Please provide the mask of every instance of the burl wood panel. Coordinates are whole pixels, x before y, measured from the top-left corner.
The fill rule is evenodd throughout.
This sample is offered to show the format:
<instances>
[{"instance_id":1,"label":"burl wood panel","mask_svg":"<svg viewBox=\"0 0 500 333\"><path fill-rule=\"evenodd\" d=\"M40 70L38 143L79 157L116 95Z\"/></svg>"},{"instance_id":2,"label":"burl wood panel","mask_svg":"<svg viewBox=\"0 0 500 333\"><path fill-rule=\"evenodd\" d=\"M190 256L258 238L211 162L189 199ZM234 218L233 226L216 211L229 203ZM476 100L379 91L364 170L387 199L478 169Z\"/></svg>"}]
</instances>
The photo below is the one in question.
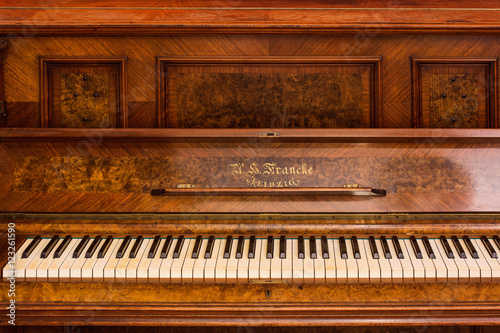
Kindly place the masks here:
<instances>
[{"instance_id":1,"label":"burl wood panel","mask_svg":"<svg viewBox=\"0 0 500 333\"><path fill-rule=\"evenodd\" d=\"M159 73L160 91L158 98L160 102L159 114L160 122L166 121L166 127L195 128L310 128L373 127L379 124L379 77L380 57L324 57L298 58L276 57L246 57L222 58L214 57L164 58L160 57L158 67L163 73Z\"/></svg>"},{"instance_id":2,"label":"burl wood panel","mask_svg":"<svg viewBox=\"0 0 500 333\"><path fill-rule=\"evenodd\" d=\"M3 180L0 184L0 210L7 212L194 212L202 213L215 212L280 212L338 213L359 212L500 212L500 203L497 199L499 188L500 147L498 143L454 143L445 139L419 140L415 143L373 142L316 143L312 142L249 142L210 142L203 140L196 142L138 142L133 138L126 138L126 142L105 142L100 132L91 132L64 143L38 138L26 141L3 142L0 146L0 171ZM296 186L337 187L349 182L388 190L386 197L232 197L228 196L154 197L144 191L144 179L150 187L172 187L180 183L192 183L207 187L244 187L251 191L253 187L272 186Z\"/></svg>"},{"instance_id":3,"label":"burl wood panel","mask_svg":"<svg viewBox=\"0 0 500 333\"><path fill-rule=\"evenodd\" d=\"M257 57L278 56L291 58L320 56L325 57L337 57L382 56L381 77L381 127L390 128L408 128L412 126L411 70L410 57L466 57L470 58L487 57L497 57L500 52L500 36L448 35L444 36L414 35L384 36L362 31L356 36L340 35L291 35L229 34L221 35L211 34L140 36L39 36L26 38L22 36L10 36L8 40L10 45L4 52L5 68L5 98L7 103L28 102L39 103L39 90L38 55L70 56L127 56L127 99L131 106L129 127L158 127L156 104L157 68L155 57L159 55L180 57L249 56ZM34 120L40 117L33 108L25 110L23 115L16 116L19 121L11 124L7 122L4 126L35 126Z\"/></svg>"},{"instance_id":4,"label":"burl wood panel","mask_svg":"<svg viewBox=\"0 0 500 333\"><path fill-rule=\"evenodd\" d=\"M496 58L492 59L471 58L463 59L430 58L422 59L413 58L413 62L414 122L415 127L440 128L481 128L496 127L496 107L497 93L493 79L495 75L497 65Z\"/></svg>"},{"instance_id":5,"label":"burl wood panel","mask_svg":"<svg viewBox=\"0 0 500 333\"><path fill-rule=\"evenodd\" d=\"M65 73L60 76L61 95L60 120L60 127L66 128L83 127L101 127L106 128L110 126L111 110L110 111L109 76L107 72L97 74L85 73Z\"/></svg>"},{"instance_id":6,"label":"burl wood panel","mask_svg":"<svg viewBox=\"0 0 500 333\"><path fill-rule=\"evenodd\" d=\"M477 75L471 75L467 74L455 75L445 74L441 75L432 73L429 77L429 99L430 127L437 128L457 127L462 128L472 128L487 127L483 122L487 119L483 113L482 117L483 123L480 127L479 116L480 100L479 91L479 79ZM484 108L481 112L485 113Z\"/></svg>"},{"instance_id":7,"label":"burl wood panel","mask_svg":"<svg viewBox=\"0 0 500 333\"><path fill-rule=\"evenodd\" d=\"M13 177L12 190L16 192L53 193L117 193L121 192L146 193L155 188L174 188L179 184L194 184L198 188L223 188L228 187L253 188L316 187L341 187L345 184L356 183L386 190L392 193L459 193L472 192L475 186L486 192L495 193L499 191L500 159L490 158L488 167L481 169L474 169L478 162L472 160L460 161L441 157L421 159L399 157L305 158L299 157L289 158L277 157L248 159L239 157L189 158L176 157L164 158L121 157L45 157L30 156L17 159Z\"/></svg>"},{"instance_id":8,"label":"burl wood panel","mask_svg":"<svg viewBox=\"0 0 500 333\"><path fill-rule=\"evenodd\" d=\"M177 75L177 102L177 124L168 124L172 127L211 128L239 128L243 127L258 128L294 128L343 128L370 127L370 116L364 116L363 111L371 108L363 106L363 83L360 74L270 74L224 73L208 74L186 73ZM365 81L365 86L370 84Z\"/></svg>"}]
</instances>

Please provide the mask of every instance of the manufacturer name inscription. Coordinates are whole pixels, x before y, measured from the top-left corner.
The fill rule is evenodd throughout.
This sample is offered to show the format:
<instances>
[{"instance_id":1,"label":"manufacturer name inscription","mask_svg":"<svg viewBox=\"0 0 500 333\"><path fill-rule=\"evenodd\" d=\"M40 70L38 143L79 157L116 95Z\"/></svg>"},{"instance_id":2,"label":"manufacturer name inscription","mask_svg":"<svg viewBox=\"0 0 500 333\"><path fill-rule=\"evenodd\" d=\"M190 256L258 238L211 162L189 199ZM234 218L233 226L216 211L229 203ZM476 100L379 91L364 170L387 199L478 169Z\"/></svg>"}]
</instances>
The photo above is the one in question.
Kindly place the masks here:
<instances>
[{"instance_id":1,"label":"manufacturer name inscription","mask_svg":"<svg viewBox=\"0 0 500 333\"><path fill-rule=\"evenodd\" d=\"M231 175L238 178L244 179L247 186L256 187L254 188L263 187L269 188L278 187L291 187L299 185L302 177L312 175L314 171L313 168L304 163L299 165L286 166L273 162L259 164L253 163L246 165L243 163L238 163L230 164L231 169L232 167Z\"/></svg>"}]
</instances>

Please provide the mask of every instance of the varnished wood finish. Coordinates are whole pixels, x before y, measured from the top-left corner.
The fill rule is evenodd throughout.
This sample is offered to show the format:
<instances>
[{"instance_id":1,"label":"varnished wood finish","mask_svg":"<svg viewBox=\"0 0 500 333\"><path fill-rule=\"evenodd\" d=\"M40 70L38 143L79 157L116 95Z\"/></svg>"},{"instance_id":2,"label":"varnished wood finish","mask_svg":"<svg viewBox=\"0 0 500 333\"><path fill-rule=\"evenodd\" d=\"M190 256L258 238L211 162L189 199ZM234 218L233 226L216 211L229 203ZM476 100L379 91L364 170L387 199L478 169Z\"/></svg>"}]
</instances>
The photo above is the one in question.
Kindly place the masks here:
<instances>
[{"instance_id":1,"label":"varnished wood finish","mask_svg":"<svg viewBox=\"0 0 500 333\"><path fill-rule=\"evenodd\" d=\"M496 34L500 19L497 6L494 0L478 2L463 0L453 4L444 5L434 0L430 1L422 0L416 2L404 1L393 2L369 1L342 2L337 4L329 2L314 1L306 4L293 1L283 1L268 3L261 1L251 1L229 6L225 2L192 1L180 3L176 1L161 2L153 1L142 2L140 6L124 1L111 5L102 1L92 5L76 0L53 7L31 1L25 1L1 8L0 33L50 34L56 31L60 34L110 34L207 33L207 24L210 24L210 32L239 33L243 32L276 33L335 33L340 34L375 33L391 34L405 32L421 33L484 34Z\"/></svg>"},{"instance_id":2,"label":"varnished wood finish","mask_svg":"<svg viewBox=\"0 0 500 333\"><path fill-rule=\"evenodd\" d=\"M346 128L380 127L381 110L380 91L380 57L199 57L158 57L159 105L159 121L162 127L205 128Z\"/></svg>"},{"instance_id":3,"label":"varnished wood finish","mask_svg":"<svg viewBox=\"0 0 500 333\"><path fill-rule=\"evenodd\" d=\"M345 142L287 142L253 143L253 137L240 142L162 142L137 142L136 138L129 138L123 142L104 142L102 131L91 131L98 136L73 136L77 133L62 130L51 132L24 130L17 134L36 133L50 137L52 133L70 133L76 140L60 142L31 137L28 141L2 141L0 167L2 174L0 210L6 212L91 212L236 213L281 213L290 212L313 213L359 213L361 205L366 213L431 212L451 213L458 212L500 212L500 203L495 196L499 189L499 144L494 140L481 143L459 143L452 140L436 142L424 140L402 143L390 140L380 143L366 139L365 143L358 143L356 136L361 130L346 132ZM270 182L282 182L282 187L337 187L350 183L387 190L387 196L324 197L308 197L296 196L285 200L277 196L216 197L212 196L200 196L153 197L148 192L155 188L172 188L181 183L194 183L202 187L246 187L250 188L271 187ZM287 173L269 171L265 165L288 169ZM415 130L402 135L405 140L421 131ZM291 167L307 171L300 174L290 174ZM168 134L170 130L157 130L159 136ZM444 135L452 135L453 130L441 130ZM4 130L4 138L16 130ZM111 180L108 172L117 173ZM483 130L485 134L498 132Z\"/></svg>"},{"instance_id":4,"label":"varnished wood finish","mask_svg":"<svg viewBox=\"0 0 500 333\"><path fill-rule=\"evenodd\" d=\"M128 127L128 105L126 101L126 57L45 57L41 56L40 61L40 85L41 127ZM73 87L67 86L67 80L71 80ZM93 83L93 74L100 83ZM82 78L92 77L84 83ZM89 88L93 88L91 92L85 90ZM76 86L77 80L82 83Z\"/></svg>"},{"instance_id":5,"label":"varnished wood finish","mask_svg":"<svg viewBox=\"0 0 500 333\"><path fill-rule=\"evenodd\" d=\"M1 38L0 39L0 126L5 126L7 116L6 109L4 92L4 57L3 53L4 49L6 49L8 45L7 39L3 37Z\"/></svg>"}]
</instances>

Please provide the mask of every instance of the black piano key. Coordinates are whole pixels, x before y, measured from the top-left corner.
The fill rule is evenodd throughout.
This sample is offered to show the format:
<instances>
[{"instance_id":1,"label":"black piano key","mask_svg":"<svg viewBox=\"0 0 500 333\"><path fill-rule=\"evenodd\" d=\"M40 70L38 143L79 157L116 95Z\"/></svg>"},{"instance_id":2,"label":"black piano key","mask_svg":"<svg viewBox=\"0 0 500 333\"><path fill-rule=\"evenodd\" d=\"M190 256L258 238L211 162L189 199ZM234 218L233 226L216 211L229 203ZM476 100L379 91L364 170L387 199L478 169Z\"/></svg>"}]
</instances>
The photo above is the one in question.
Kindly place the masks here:
<instances>
[{"instance_id":1,"label":"black piano key","mask_svg":"<svg viewBox=\"0 0 500 333\"><path fill-rule=\"evenodd\" d=\"M412 246L414 252L417 259L423 259L423 256L419 246L415 237L416 236L410 236L410 242Z\"/></svg>"},{"instance_id":2,"label":"black piano key","mask_svg":"<svg viewBox=\"0 0 500 333\"><path fill-rule=\"evenodd\" d=\"M59 240L59 236L57 235L56 235L52 237L52 238L42 251L40 257L41 258L47 258L50 253L53 249Z\"/></svg>"},{"instance_id":3,"label":"black piano key","mask_svg":"<svg viewBox=\"0 0 500 333\"><path fill-rule=\"evenodd\" d=\"M464 236L463 239L468 249L470 254L471 254L472 258L477 259L479 259L479 257L478 253L475 248L470 239L468 236Z\"/></svg>"},{"instance_id":4,"label":"black piano key","mask_svg":"<svg viewBox=\"0 0 500 333\"><path fill-rule=\"evenodd\" d=\"M487 250L491 258L498 258L497 252L496 251L491 244L486 236L481 236L481 240L483 244Z\"/></svg>"},{"instance_id":5,"label":"black piano key","mask_svg":"<svg viewBox=\"0 0 500 333\"><path fill-rule=\"evenodd\" d=\"M214 236L209 236L209 238L207 244L207 245L204 256L205 259L210 259L212 255L214 246L215 240Z\"/></svg>"},{"instance_id":6,"label":"black piano key","mask_svg":"<svg viewBox=\"0 0 500 333\"><path fill-rule=\"evenodd\" d=\"M95 252L102 239L101 236L96 236L90 246L86 252L85 257L86 258L91 258Z\"/></svg>"},{"instance_id":7,"label":"black piano key","mask_svg":"<svg viewBox=\"0 0 500 333\"><path fill-rule=\"evenodd\" d=\"M326 236L322 236L321 239L322 255L323 259L329 259L329 251L328 247L327 238Z\"/></svg>"},{"instance_id":8,"label":"black piano key","mask_svg":"<svg viewBox=\"0 0 500 333\"><path fill-rule=\"evenodd\" d=\"M130 242L131 236L126 236L123 240L117 252L116 257L117 258L123 258L124 253L125 253L127 248L128 248Z\"/></svg>"},{"instance_id":9,"label":"black piano key","mask_svg":"<svg viewBox=\"0 0 500 333\"><path fill-rule=\"evenodd\" d=\"M22 258L28 258L41 241L41 236L36 236L31 242L25 250L23 251Z\"/></svg>"},{"instance_id":10,"label":"black piano key","mask_svg":"<svg viewBox=\"0 0 500 333\"><path fill-rule=\"evenodd\" d=\"M267 251L266 258L271 259L273 259L274 244L274 240L273 236L268 236L267 247Z\"/></svg>"},{"instance_id":11,"label":"black piano key","mask_svg":"<svg viewBox=\"0 0 500 333\"><path fill-rule=\"evenodd\" d=\"M452 236L452 242L454 245L458 253L460 258L466 259L466 254L462 246L461 245L457 236Z\"/></svg>"},{"instance_id":12,"label":"black piano key","mask_svg":"<svg viewBox=\"0 0 500 333\"><path fill-rule=\"evenodd\" d=\"M301 259L305 259L304 248L304 240L303 236L299 236L298 239L298 258Z\"/></svg>"},{"instance_id":13,"label":"black piano key","mask_svg":"<svg viewBox=\"0 0 500 333\"><path fill-rule=\"evenodd\" d=\"M69 235L67 235L63 240L54 253L53 259L54 258L59 258L64 252L68 246L71 241L72 237Z\"/></svg>"},{"instance_id":14,"label":"black piano key","mask_svg":"<svg viewBox=\"0 0 500 333\"><path fill-rule=\"evenodd\" d=\"M113 240L113 236L109 235L106 239L99 251L98 254L98 258L104 258L104 257L109 249L111 244Z\"/></svg>"},{"instance_id":15,"label":"black piano key","mask_svg":"<svg viewBox=\"0 0 500 333\"><path fill-rule=\"evenodd\" d=\"M315 236L311 236L310 239L309 246L310 244L310 258L313 259L317 259L317 254L316 241Z\"/></svg>"},{"instance_id":16,"label":"black piano key","mask_svg":"<svg viewBox=\"0 0 500 333\"><path fill-rule=\"evenodd\" d=\"M160 244L161 239L160 235L156 235L150 248L148 254L148 258L152 259L153 258L154 258L156 254Z\"/></svg>"},{"instance_id":17,"label":"black piano key","mask_svg":"<svg viewBox=\"0 0 500 333\"><path fill-rule=\"evenodd\" d=\"M399 241L397 236L393 236L392 239L393 243L398 259L404 259L404 257Z\"/></svg>"},{"instance_id":18,"label":"black piano key","mask_svg":"<svg viewBox=\"0 0 500 333\"><path fill-rule=\"evenodd\" d=\"M500 250L500 237L498 235L494 235L496 236L493 236L493 240L499 250Z\"/></svg>"},{"instance_id":19,"label":"black piano key","mask_svg":"<svg viewBox=\"0 0 500 333\"><path fill-rule=\"evenodd\" d=\"M143 241L143 236L138 236L130 252L129 257L130 258L136 258L136 256L139 251Z\"/></svg>"},{"instance_id":20,"label":"black piano key","mask_svg":"<svg viewBox=\"0 0 500 333\"><path fill-rule=\"evenodd\" d=\"M351 239L352 250L353 250L355 260L356 259L361 259L361 254L360 254L358 241L356 236L352 236Z\"/></svg>"},{"instance_id":21,"label":"black piano key","mask_svg":"<svg viewBox=\"0 0 500 333\"><path fill-rule=\"evenodd\" d=\"M84 249L87 244L89 240L89 235L85 235L81 240L80 242L73 253L73 258L79 258Z\"/></svg>"},{"instance_id":22,"label":"black piano key","mask_svg":"<svg viewBox=\"0 0 500 333\"><path fill-rule=\"evenodd\" d=\"M428 239L429 238L425 236L421 238L429 258L432 259L436 259L436 257L431 245Z\"/></svg>"},{"instance_id":23,"label":"black piano key","mask_svg":"<svg viewBox=\"0 0 500 333\"><path fill-rule=\"evenodd\" d=\"M173 242L173 238L172 235L167 236L167 237L160 253L160 258L164 259L167 258L169 251Z\"/></svg>"},{"instance_id":24,"label":"black piano key","mask_svg":"<svg viewBox=\"0 0 500 333\"><path fill-rule=\"evenodd\" d=\"M238 241L236 254L236 258L239 259L243 258L243 252L245 239L244 236L239 236Z\"/></svg>"},{"instance_id":25,"label":"black piano key","mask_svg":"<svg viewBox=\"0 0 500 333\"><path fill-rule=\"evenodd\" d=\"M180 254L181 250L182 252L182 248L184 241L184 236L182 235L178 237L176 245L174 249L173 255L172 258L177 259L179 258Z\"/></svg>"},{"instance_id":26,"label":"black piano key","mask_svg":"<svg viewBox=\"0 0 500 333\"><path fill-rule=\"evenodd\" d=\"M378 259L380 258L374 236L369 236L369 242L372 255L373 259Z\"/></svg>"},{"instance_id":27,"label":"black piano key","mask_svg":"<svg viewBox=\"0 0 500 333\"><path fill-rule=\"evenodd\" d=\"M339 240L341 256L342 259L348 259L348 255L347 252L345 239L344 237L340 237Z\"/></svg>"},{"instance_id":28,"label":"black piano key","mask_svg":"<svg viewBox=\"0 0 500 333\"><path fill-rule=\"evenodd\" d=\"M454 255L445 236L440 236L440 240L443 247L446 253L448 258L450 259L454 259Z\"/></svg>"},{"instance_id":29,"label":"black piano key","mask_svg":"<svg viewBox=\"0 0 500 333\"><path fill-rule=\"evenodd\" d=\"M391 255L389 246L387 242L387 240L385 236L381 236L380 241L381 241L382 249L384 253L384 257L387 259L392 259L392 255Z\"/></svg>"},{"instance_id":30,"label":"black piano key","mask_svg":"<svg viewBox=\"0 0 500 333\"><path fill-rule=\"evenodd\" d=\"M193 251L191 257L191 258L196 259L198 258L200 249L202 244L202 236L200 235L201 236L197 236L194 246Z\"/></svg>"},{"instance_id":31,"label":"black piano key","mask_svg":"<svg viewBox=\"0 0 500 333\"><path fill-rule=\"evenodd\" d=\"M280 259L286 259L286 240L285 236L281 236L280 239Z\"/></svg>"},{"instance_id":32,"label":"black piano key","mask_svg":"<svg viewBox=\"0 0 500 333\"><path fill-rule=\"evenodd\" d=\"M231 250L232 246L232 236L227 236L224 250L223 257L225 259L229 259L230 257Z\"/></svg>"},{"instance_id":33,"label":"black piano key","mask_svg":"<svg viewBox=\"0 0 500 333\"><path fill-rule=\"evenodd\" d=\"M255 258L256 240L255 236L251 236L250 238L249 247L248 257L249 259L253 259Z\"/></svg>"}]
</instances>

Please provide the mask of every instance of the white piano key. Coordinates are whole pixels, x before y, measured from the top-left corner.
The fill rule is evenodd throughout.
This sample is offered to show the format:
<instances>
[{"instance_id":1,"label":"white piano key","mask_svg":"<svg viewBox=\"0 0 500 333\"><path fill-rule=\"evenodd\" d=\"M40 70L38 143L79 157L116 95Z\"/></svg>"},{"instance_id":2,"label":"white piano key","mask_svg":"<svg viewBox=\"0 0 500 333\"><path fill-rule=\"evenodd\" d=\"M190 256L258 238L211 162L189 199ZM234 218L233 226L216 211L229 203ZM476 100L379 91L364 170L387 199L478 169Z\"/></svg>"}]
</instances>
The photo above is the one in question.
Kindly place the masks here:
<instances>
[{"instance_id":1,"label":"white piano key","mask_svg":"<svg viewBox=\"0 0 500 333\"><path fill-rule=\"evenodd\" d=\"M81 282L93 282L93 268L97 262L98 258L97 258L99 250L99 246L93 254L91 258L87 258L81 269ZM93 243L93 239L89 239L89 244ZM103 241L102 240L99 245L103 245ZM86 253L82 253L81 257L82 256L85 256Z\"/></svg>"},{"instance_id":2,"label":"white piano key","mask_svg":"<svg viewBox=\"0 0 500 333\"><path fill-rule=\"evenodd\" d=\"M341 254L340 248L340 244L338 238L334 238L336 239L332 239L333 243L333 248L337 271L336 272L337 279L337 283L347 283L348 281L348 272L347 259L342 259Z\"/></svg>"},{"instance_id":3,"label":"white piano key","mask_svg":"<svg viewBox=\"0 0 500 333\"><path fill-rule=\"evenodd\" d=\"M199 253L198 254L198 259L196 259L193 268L193 283L204 283L204 270L206 262L206 259L204 258L208 242L208 238L203 238Z\"/></svg>"},{"instance_id":4,"label":"white piano key","mask_svg":"<svg viewBox=\"0 0 500 333\"><path fill-rule=\"evenodd\" d=\"M133 245L136 241L136 237L130 239L130 241L129 245L123 254L123 257L118 259L118 261L115 268L115 282L126 282L126 280L127 268L128 264L132 258L130 258L130 252L133 246ZM121 241L120 244L121 246Z\"/></svg>"},{"instance_id":5,"label":"white piano key","mask_svg":"<svg viewBox=\"0 0 500 333\"><path fill-rule=\"evenodd\" d=\"M292 239L292 250L293 254L292 265L292 279L293 283L298 284L303 284L304 282L304 259L299 259L298 254L298 240L299 239L296 238Z\"/></svg>"},{"instance_id":6,"label":"white piano key","mask_svg":"<svg viewBox=\"0 0 500 333\"><path fill-rule=\"evenodd\" d=\"M281 259L282 261L282 279L287 281L287 283L291 283L292 282L293 270L293 257L294 255L293 250L292 239L287 238L286 241L286 257L285 259Z\"/></svg>"},{"instance_id":7,"label":"white piano key","mask_svg":"<svg viewBox=\"0 0 500 333\"><path fill-rule=\"evenodd\" d=\"M249 283L249 265L250 259L248 259L248 255L250 239L249 238L245 238L242 255L242 259L238 259L237 278L237 283Z\"/></svg>"},{"instance_id":8,"label":"white piano key","mask_svg":"<svg viewBox=\"0 0 500 333\"><path fill-rule=\"evenodd\" d=\"M438 239L428 239L431 245L435 252L436 258L434 263L440 266L442 262L446 268L447 276L446 283L458 283L459 281L458 269L454 260L453 259L449 259L444 249L440 240ZM438 277L437 279L439 283L443 280L440 278L440 274L441 266L439 270L437 265L436 267L438 270Z\"/></svg>"},{"instance_id":9,"label":"white piano key","mask_svg":"<svg viewBox=\"0 0 500 333\"><path fill-rule=\"evenodd\" d=\"M345 240L346 244L347 256L346 262L347 266L347 283L354 284L360 283L359 282L359 273L357 259L355 259L354 254L352 247L352 244L351 239L347 238Z\"/></svg>"},{"instance_id":10,"label":"white piano key","mask_svg":"<svg viewBox=\"0 0 500 333\"><path fill-rule=\"evenodd\" d=\"M400 259L397 258L397 254L392 242L392 240L388 239L387 241L391 255L392 259L386 259L388 260L391 267L392 277L392 283L404 283L403 268L401 264Z\"/></svg>"},{"instance_id":11,"label":"white piano key","mask_svg":"<svg viewBox=\"0 0 500 333\"><path fill-rule=\"evenodd\" d=\"M63 282L59 280L60 275L60 269L63 264L67 259L71 258L74 251L78 245L81 239L72 239L68 245L65 250L60 256L59 258L54 258L48 267L47 270L48 282Z\"/></svg>"},{"instance_id":12,"label":"white piano key","mask_svg":"<svg viewBox=\"0 0 500 333\"><path fill-rule=\"evenodd\" d=\"M392 275L393 277L392 268L390 262L390 260L385 258L385 254L383 250L382 244L380 238L375 238L375 242L378 250L379 256L378 262L380 267L380 272L381 274L380 279L381 283L392 283Z\"/></svg>"},{"instance_id":13,"label":"white piano key","mask_svg":"<svg viewBox=\"0 0 500 333\"><path fill-rule=\"evenodd\" d=\"M426 280L426 275L425 268L423 262L424 259L418 259L415 254L410 239L406 238L400 240L401 248L402 248L404 256L410 260L413 268L414 279L413 282L416 283L424 283ZM421 251L425 251L424 247L420 247ZM432 268L435 267L430 263ZM425 253L422 253L424 258Z\"/></svg>"},{"instance_id":14,"label":"white piano key","mask_svg":"<svg viewBox=\"0 0 500 333\"><path fill-rule=\"evenodd\" d=\"M374 259L371 251L368 239L359 239L358 242L360 250L361 257L366 259L366 262L368 266L368 279L365 283L380 283L381 277L381 272L378 259Z\"/></svg>"},{"instance_id":15,"label":"white piano key","mask_svg":"<svg viewBox=\"0 0 500 333\"><path fill-rule=\"evenodd\" d=\"M92 274L93 282L104 282L104 271L107 264L110 259L113 255L115 256L118 249L119 240L113 239L106 253L103 258L98 258L95 264L92 268ZM96 251L98 255L100 247ZM100 246L105 242L101 242Z\"/></svg>"},{"instance_id":16,"label":"white piano key","mask_svg":"<svg viewBox=\"0 0 500 333\"><path fill-rule=\"evenodd\" d=\"M230 254L230 258L228 260L227 258L226 275L226 283L231 284L233 284L237 283L237 273L238 263L239 259L236 259L237 245L238 239L236 238L234 239L233 240L233 244L231 248Z\"/></svg>"},{"instance_id":17,"label":"white piano key","mask_svg":"<svg viewBox=\"0 0 500 333\"><path fill-rule=\"evenodd\" d=\"M314 270L315 276L314 283L325 283L326 276L325 275L325 259L323 259L322 252L321 241L321 237L315 239L316 244L317 254L317 259L313 259L314 266Z\"/></svg>"},{"instance_id":18,"label":"white piano key","mask_svg":"<svg viewBox=\"0 0 500 333\"><path fill-rule=\"evenodd\" d=\"M480 258L478 262L481 268L481 281L485 283L494 282L500 282L500 266L498 263L497 259L491 257L486 249L482 243L481 239L471 239L471 241L475 247L478 252Z\"/></svg>"},{"instance_id":19,"label":"white piano key","mask_svg":"<svg viewBox=\"0 0 500 333\"><path fill-rule=\"evenodd\" d=\"M158 279L160 283L171 283L171 268L174 261L173 255L175 247L177 243L178 238L172 238L171 243L165 258L160 258L163 247L167 239L163 239L160 245L158 252L158 257L161 262L159 269L159 275ZM154 265L156 266L156 260L151 263L150 267ZM152 279L155 280L154 276Z\"/></svg>"},{"instance_id":20,"label":"white piano key","mask_svg":"<svg viewBox=\"0 0 500 333\"><path fill-rule=\"evenodd\" d=\"M358 275L359 283L369 283L370 281L370 267L366 253L364 243L365 240L367 241L367 239L361 239L358 238L358 244L360 255L361 258L357 259L354 259L357 261L358 269Z\"/></svg>"},{"instance_id":21,"label":"white piano key","mask_svg":"<svg viewBox=\"0 0 500 333\"><path fill-rule=\"evenodd\" d=\"M470 280L469 269L465 259L461 258L452 241L451 238L447 238L448 241L451 249L454 255L454 259L452 259L455 263L458 269L458 276L459 282L464 283L468 283Z\"/></svg>"},{"instance_id":22,"label":"white piano key","mask_svg":"<svg viewBox=\"0 0 500 333\"><path fill-rule=\"evenodd\" d=\"M304 266L303 267L304 283L314 283L315 274L314 267L314 260L316 259L311 259L310 253L310 239L308 238L304 238L304 253L305 259L304 257L303 262Z\"/></svg>"},{"instance_id":23,"label":"white piano key","mask_svg":"<svg viewBox=\"0 0 500 333\"><path fill-rule=\"evenodd\" d=\"M224 253L227 241L227 237L226 239L221 240L221 247L218 254L215 269L215 282L219 284L224 284L226 283L227 275L227 270L228 259L224 258ZM231 243L235 240L231 239ZM232 244L231 249L234 248Z\"/></svg>"},{"instance_id":24,"label":"white piano key","mask_svg":"<svg viewBox=\"0 0 500 333\"><path fill-rule=\"evenodd\" d=\"M414 267L406 247L404 244L403 239L399 239L399 243L403 254L403 258L401 259L400 260L403 271L403 282L406 283L414 283L415 281L415 272Z\"/></svg>"},{"instance_id":25,"label":"white piano key","mask_svg":"<svg viewBox=\"0 0 500 333\"><path fill-rule=\"evenodd\" d=\"M421 238L415 238L422 254L422 259L417 259L412 246L410 240L404 240L410 255L411 260L415 260L416 265L415 263L414 267L418 267L417 266L419 262L423 267L424 273L424 283L436 283L437 273L436 268L434 264L434 259L429 258L423 242ZM420 280L420 272L419 274L420 265L419 268L415 268L416 274L416 282L418 283Z\"/></svg>"},{"instance_id":26,"label":"white piano key","mask_svg":"<svg viewBox=\"0 0 500 333\"><path fill-rule=\"evenodd\" d=\"M126 282L137 282L138 274L138 267L143 257L147 257L150 245L151 245L152 241L151 239L143 239L142 243L136 253L136 258L131 258L127 266L126 271Z\"/></svg>"},{"instance_id":27,"label":"white piano key","mask_svg":"<svg viewBox=\"0 0 500 333\"><path fill-rule=\"evenodd\" d=\"M273 254L273 258L267 260L270 260L270 275L271 279L282 279L282 264L284 259L280 259L280 241L279 237L274 239Z\"/></svg>"},{"instance_id":28,"label":"white piano key","mask_svg":"<svg viewBox=\"0 0 500 333\"><path fill-rule=\"evenodd\" d=\"M336 259L335 252L333 246L333 239L327 237L327 241L329 253L329 258L324 260L325 264L325 282L328 283L336 283L336 270L337 272Z\"/></svg>"},{"instance_id":29,"label":"white piano key","mask_svg":"<svg viewBox=\"0 0 500 333\"><path fill-rule=\"evenodd\" d=\"M19 266L24 268L24 277L26 282L36 282L36 269L41 263L44 259L40 258L41 253L45 247L51 240L48 238L43 238L37 246L30 256L30 260L25 267ZM18 272L19 276L21 274Z\"/></svg>"},{"instance_id":30,"label":"white piano key","mask_svg":"<svg viewBox=\"0 0 500 333\"><path fill-rule=\"evenodd\" d=\"M216 267L219 256L219 252L224 250L223 246L224 246L225 241L221 239L215 239L214 242L211 258L206 260L204 272L204 277L205 283L215 283L216 281ZM221 259L223 255L223 253L222 252L220 255Z\"/></svg>"},{"instance_id":31,"label":"white piano key","mask_svg":"<svg viewBox=\"0 0 500 333\"><path fill-rule=\"evenodd\" d=\"M184 261L187 256L188 250L193 239L185 238L178 258L174 258L173 261L170 271L170 278L171 283L181 283L182 281L182 267L184 263Z\"/></svg>"},{"instance_id":32,"label":"white piano key","mask_svg":"<svg viewBox=\"0 0 500 333\"><path fill-rule=\"evenodd\" d=\"M58 240L50 254L46 257L48 258L43 259L39 266L36 269L36 281L39 282L47 282L48 280L48 269L54 259L53 257L54 253L58 246L62 243L63 239L62 238Z\"/></svg>"},{"instance_id":33,"label":"white piano key","mask_svg":"<svg viewBox=\"0 0 500 333\"><path fill-rule=\"evenodd\" d=\"M104 268L104 281L110 282L114 282L116 278L116 268L118 264L121 259L120 258L116 258L117 253L124 239L122 238L118 238L113 240L118 243L114 250L112 254L109 258ZM125 279L125 273L123 270L123 281L120 277L120 279L123 283L124 277ZM125 254L124 257L128 257Z\"/></svg>"},{"instance_id":34,"label":"white piano key","mask_svg":"<svg viewBox=\"0 0 500 333\"><path fill-rule=\"evenodd\" d=\"M259 278L262 280L268 280L270 279L270 275L271 265L270 259L267 258L267 239L261 239L260 261L259 274Z\"/></svg>"},{"instance_id":35,"label":"white piano key","mask_svg":"<svg viewBox=\"0 0 500 333\"><path fill-rule=\"evenodd\" d=\"M3 269L3 275L4 280L9 277L16 276L16 281L17 279L16 268L19 264L19 263L22 259L22 254L29 245L33 239L34 238L27 238L23 243L15 252L14 257L14 261L12 262L7 262Z\"/></svg>"},{"instance_id":36,"label":"white piano key","mask_svg":"<svg viewBox=\"0 0 500 333\"><path fill-rule=\"evenodd\" d=\"M193 252L196 241L196 239L191 238L187 250L183 265L181 269L181 279L182 283L192 283L193 281L193 270L196 259L192 258L192 252ZM186 246L186 244L183 245Z\"/></svg>"},{"instance_id":37,"label":"white piano key","mask_svg":"<svg viewBox=\"0 0 500 333\"><path fill-rule=\"evenodd\" d=\"M260 261L261 253L262 239L256 238L255 243L255 254L254 258L249 260L249 280L259 280L260 278Z\"/></svg>"},{"instance_id":38,"label":"white piano key","mask_svg":"<svg viewBox=\"0 0 500 333\"><path fill-rule=\"evenodd\" d=\"M464 250L466 254L466 258L461 260L465 261L466 265L468 266L468 270L469 278L468 282L473 283L480 283L481 281L481 271L479 266L475 259L473 258L468 249L463 239L459 238L459 242Z\"/></svg>"}]
</instances>

